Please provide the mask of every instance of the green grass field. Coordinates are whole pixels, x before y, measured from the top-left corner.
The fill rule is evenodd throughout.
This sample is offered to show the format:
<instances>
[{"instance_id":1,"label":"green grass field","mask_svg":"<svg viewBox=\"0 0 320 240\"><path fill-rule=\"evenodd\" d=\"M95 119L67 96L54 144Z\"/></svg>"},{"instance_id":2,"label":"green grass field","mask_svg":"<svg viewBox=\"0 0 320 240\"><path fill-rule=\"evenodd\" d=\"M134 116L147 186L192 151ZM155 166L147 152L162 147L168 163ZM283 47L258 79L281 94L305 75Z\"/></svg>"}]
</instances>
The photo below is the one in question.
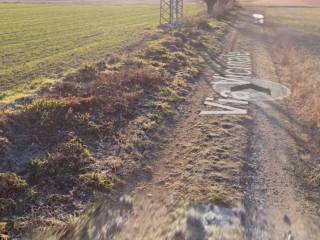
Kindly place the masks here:
<instances>
[{"instance_id":1,"label":"green grass field","mask_svg":"<svg viewBox=\"0 0 320 240\"><path fill-rule=\"evenodd\" d=\"M64 72L84 62L100 59L105 55L143 37L145 33L156 29L159 23L159 5L143 5L121 6L113 5L47 4L0 4L0 89L2 93L1 99L9 94L2 92L22 86L33 80L41 78L57 78ZM199 11L201 6L195 5L190 5L185 7L185 14L190 15Z\"/></svg>"}]
</instances>

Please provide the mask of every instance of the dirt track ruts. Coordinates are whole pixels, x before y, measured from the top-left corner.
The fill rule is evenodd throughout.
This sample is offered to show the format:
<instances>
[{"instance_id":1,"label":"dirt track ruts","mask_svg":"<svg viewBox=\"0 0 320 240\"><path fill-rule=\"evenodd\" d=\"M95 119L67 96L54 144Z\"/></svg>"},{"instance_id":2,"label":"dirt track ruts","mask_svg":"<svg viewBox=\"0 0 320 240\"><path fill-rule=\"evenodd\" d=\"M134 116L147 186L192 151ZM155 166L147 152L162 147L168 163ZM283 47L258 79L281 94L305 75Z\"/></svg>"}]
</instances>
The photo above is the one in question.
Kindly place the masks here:
<instances>
[{"instance_id":1,"label":"dirt track ruts","mask_svg":"<svg viewBox=\"0 0 320 240\"><path fill-rule=\"evenodd\" d=\"M304 134L298 122L293 120L288 112L283 102L272 102L258 102L253 104L251 114L253 119L250 128L250 148L248 160L251 165L253 170L248 173L250 179L246 199L246 206L250 217L248 221L246 238L251 239L303 239L313 240L320 239L319 221L316 215L308 206L308 202L303 195L303 189L300 188L299 180L295 173L295 163L300 157L298 151ZM250 18L250 12L244 11L241 15L238 27L239 37L239 41L236 48L244 48L252 54L254 65L254 73L257 78L279 82L279 78L271 57L272 48L264 26L255 25Z\"/></svg>"}]
</instances>

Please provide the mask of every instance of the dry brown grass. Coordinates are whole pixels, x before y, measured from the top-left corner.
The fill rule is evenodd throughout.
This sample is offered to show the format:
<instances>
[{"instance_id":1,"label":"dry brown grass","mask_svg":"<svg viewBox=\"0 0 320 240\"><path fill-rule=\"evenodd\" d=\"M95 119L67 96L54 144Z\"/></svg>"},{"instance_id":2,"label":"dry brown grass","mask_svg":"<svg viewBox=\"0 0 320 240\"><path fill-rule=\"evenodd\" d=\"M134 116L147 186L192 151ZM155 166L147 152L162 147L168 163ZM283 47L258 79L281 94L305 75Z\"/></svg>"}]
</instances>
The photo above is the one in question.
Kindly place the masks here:
<instances>
[{"instance_id":1,"label":"dry brown grass","mask_svg":"<svg viewBox=\"0 0 320 240\"><path fill-rule=\"evenodd\" d=\"M277 66L281 82L290 86L292 94L286 102L293 116L298 116L297 122L301 123L300 127L303 134L298 136L302 142L298 149L300 160L293 162L296 173L301 178L304 189L308 189L305 194L307 198L311 199L315 202L319 202L320 196L319 191L320 181L319 148L320 140L319 136L320 126L320 80L319 82L320 64L319 57L313 56L303 50L298 48L286 39L282 39L274 52L274 59L276 59Z\"/></svg>"},{"instance_id":2,"label":"dry brown grass","mask_svg":"<svg viewBox=\"0 0 320 240\"><path fill-rule=\"evenodd\" d=\"M290 44L281 44L281 51L279 51L280 64L284 69L284 75L281 79L290 85L292 93L291 97L296 110L303 118L308 124L311 128L320 129L320 90L319 71L320 67L319 58L311 56L305 52L294 47L290 47Z\"/></svg>"}]
</instances>

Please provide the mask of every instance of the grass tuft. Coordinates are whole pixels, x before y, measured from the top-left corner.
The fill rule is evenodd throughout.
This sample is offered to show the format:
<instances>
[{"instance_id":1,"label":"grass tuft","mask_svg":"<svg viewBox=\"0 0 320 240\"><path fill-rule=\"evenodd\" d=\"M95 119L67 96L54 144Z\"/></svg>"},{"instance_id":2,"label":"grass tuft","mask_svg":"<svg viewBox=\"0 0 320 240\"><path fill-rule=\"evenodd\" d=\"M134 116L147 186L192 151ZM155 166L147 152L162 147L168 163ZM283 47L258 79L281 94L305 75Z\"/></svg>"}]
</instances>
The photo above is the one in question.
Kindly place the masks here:
<instances>
[{"instance_id":1,"label":"grass tuft","mask_svg":"<svg viewBox=\"0 0 320 240\"><path fill-rule=\"evenodd\" d=\"M101 172L95 171L94 172L90 172L80 176L80 179L81 185L91 190L96 190L105 192L109 192L113 190L117 184L121 183L120 182L117 178L105 172Z\"/></svg>"},{"instance_id":2,"label":"grass tuft","mask_svg":"<svg viewBox=\"0 0 320 240\"><path fill-rule=\"evenodd\" d=\"M79 139L75 138L71 138L71 139L61 144L59 144L53 152L49 154L48 158L45 160L36 160L32 161L31 166L31 176L33 182L38 181L49 182L53 182L55 186L65 187L71 184L75 181L74 177L82 171L87 165L93 161L93 157L88 149Z\"/></svg>"},{"instance_id":3,"label":"grass tuft","mask_svg":"<svg viewBox=\"0 0 320 240\"><path fill-rule=\"evenodd\" d=\"M21 207L25 202L31 198L33 193L30 188L26 181L14 173L0 173L0 215L1 216L8 214L12 214L20 210L21 212Z\"/></svg>"}]
</instances>

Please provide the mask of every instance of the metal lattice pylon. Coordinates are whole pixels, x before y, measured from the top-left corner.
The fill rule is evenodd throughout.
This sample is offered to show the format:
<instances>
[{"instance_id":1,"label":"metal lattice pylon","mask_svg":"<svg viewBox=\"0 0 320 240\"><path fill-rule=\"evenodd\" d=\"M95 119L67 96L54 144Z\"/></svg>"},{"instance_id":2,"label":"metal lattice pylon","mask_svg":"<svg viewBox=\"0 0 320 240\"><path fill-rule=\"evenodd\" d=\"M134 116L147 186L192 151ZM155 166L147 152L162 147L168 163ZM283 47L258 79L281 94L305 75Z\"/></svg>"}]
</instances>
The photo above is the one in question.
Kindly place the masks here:
<instances>
[{"instance_id":1,"label":"metal lattice pylon","mask_svg":"<svg viewBox=\"0 0 320 240\"><path fill-rule=\"evenodd\" d=\"M160 0L160 24L163 26L175 27L181 24L182 23L183 13L183 0Z\"/></svg>"}]
</instances>

